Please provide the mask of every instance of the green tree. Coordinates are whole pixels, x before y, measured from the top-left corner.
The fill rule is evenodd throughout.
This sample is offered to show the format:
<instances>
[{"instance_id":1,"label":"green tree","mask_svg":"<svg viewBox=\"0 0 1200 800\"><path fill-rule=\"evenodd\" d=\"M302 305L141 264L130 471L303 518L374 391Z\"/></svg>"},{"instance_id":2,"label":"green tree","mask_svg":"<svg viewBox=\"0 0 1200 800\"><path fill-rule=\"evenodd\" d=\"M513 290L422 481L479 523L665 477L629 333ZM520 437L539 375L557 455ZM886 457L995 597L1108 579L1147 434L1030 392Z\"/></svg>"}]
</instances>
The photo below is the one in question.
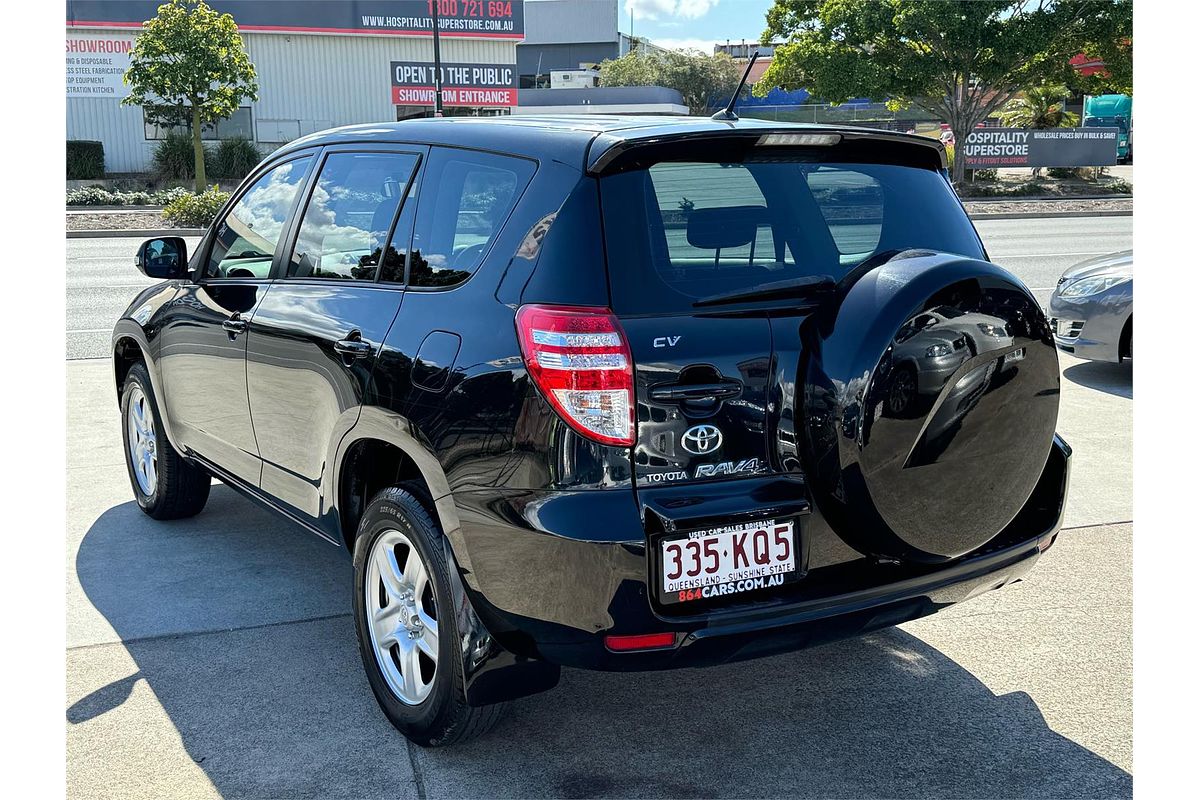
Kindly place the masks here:
<instances>
[{"instance_id":1,"label":"green tree","mask_svg":"<svg viewBox=\"0 0 1200 800\"><path fill-rule=\"evenodd\" d=\"M1065 99L1070 92L1065 85L1045 84L1026 90L1022 95L1007 102L1000 113L1000 118L1006 126L1024 128L1043 129L1075 126L1079 120L1078 115L1065 110Z\"/></svg>"},{"instance_id":2,"label":"green tree","mask_svg":"<svg viewBox=\"0 0 1200 800\"><path fill-rule=\"evenodd\" d=\"M1079 79L1069 61L1080 52L1106 57L1132 53L1132 3L1125 0L980 0L973 2L938 0L777 0L768 12L763 41L786 39L754 91L763 95L773 87L804 89L829 102L840 103L859 96L888 102L898 109L915 104L947 122L960 142L978 124L1025 89L1048 82L1077 85ZM963 158L954 163L954 181L960 181L964 173ZM1120 80L1125 66L1114 61L1112 80Z\"/></svg>"},{"instance_id":3,"label":"green tree","mask_svg":"<svg viewBox=\"0 0 1200 800\"><path fill-rule=\"evenodd\" d=\"M691 114L702 115L709 111L717 102L728 99L736 89L743 69L726 53L710 55L695 50L658 52L645 54L635 51L617 59L604 61L600 66L600 82L602 86L663 86L679 91Z\"/></svg>"},{"instance_id":4,"label":"green tree","mask_svg":"<svg viewBox=\"0 0 1200 800\"><path fill-rule=\"evenodd\" d=\"M198 193L204 191L206 180L201 134L203 125L229 118L244 100L257 100L258 89L255 70L246 53L236 24L231 15L217 13L202 1L173 0L158 7L157 16L145 22L130 51L130 65L123 78L132 91L122 103L144 106L148 121L174 126L190 119L195 165L195 186Z\"/></svg>"}]
</instances>

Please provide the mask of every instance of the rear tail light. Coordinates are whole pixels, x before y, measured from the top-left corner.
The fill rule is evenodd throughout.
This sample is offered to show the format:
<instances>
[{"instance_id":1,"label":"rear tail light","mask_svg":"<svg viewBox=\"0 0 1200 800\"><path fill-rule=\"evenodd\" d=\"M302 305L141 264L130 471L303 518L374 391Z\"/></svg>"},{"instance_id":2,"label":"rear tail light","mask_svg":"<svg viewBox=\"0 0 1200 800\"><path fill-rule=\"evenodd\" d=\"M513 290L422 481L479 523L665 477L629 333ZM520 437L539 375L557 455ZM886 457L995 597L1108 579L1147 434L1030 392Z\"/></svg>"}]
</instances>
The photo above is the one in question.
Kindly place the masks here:
<instances>
[{"instance_id":1,"label":"rear tail light","mask_svg":"<svg viewBox=\"0 0 1200 800\"><path fill-rule=\"evenodd\" d=\"M677 636L672 632L631 635L611 635L604 637L605 645L610 651L619 652L625 652L671 648L675 646Z\"/></svg>"},{"instance_id":2,"label":"rear tail light","mask_svg":"<svg viewBox=\"0 0 1200 800\"><path fill-rule=\"evenodd\" d=\"M575 430L592 440L611 445L629 446L633 444L633 376L630 350L616 317L606 308L525 305L518 310L516 318L520 344L527 369L535 384L558 414Z\"/></svg>"}]
</instances>

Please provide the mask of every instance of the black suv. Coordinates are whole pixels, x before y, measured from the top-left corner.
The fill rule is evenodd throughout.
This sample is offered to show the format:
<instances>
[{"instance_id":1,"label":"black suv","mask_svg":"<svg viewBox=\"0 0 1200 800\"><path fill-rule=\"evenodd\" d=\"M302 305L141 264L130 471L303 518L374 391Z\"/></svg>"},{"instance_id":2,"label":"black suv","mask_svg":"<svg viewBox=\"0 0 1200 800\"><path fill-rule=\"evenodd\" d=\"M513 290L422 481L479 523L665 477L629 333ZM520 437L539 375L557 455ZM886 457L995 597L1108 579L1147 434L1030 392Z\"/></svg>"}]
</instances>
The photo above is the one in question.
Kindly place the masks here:
<instances>
[{"instance_id":1,"label":"black suv","mask_svg":"<svg viewBox=\"0 0 1200 800\"><path fill-rule=\"evenodd\" d=\"M369 682L387 718L420 745L448 744L487 729L503 701L554 687L562 665L611 671L704 665L773 654L910 620L1021 578L1059 532L1071 451L1055 434L1060 376L1051 330L1027 287L991 262L947 179L944 149L935 140L880 131L686 118L515 118L426 120L342 128L299 139L271 155L244 181L188 259L182 238L144 243L136 264L161 283L140 293L114 329L113 360L132 488L146 514L164 520L200 513L215 477L353 555L355 622Z\"/></svg>"}]
</instances>

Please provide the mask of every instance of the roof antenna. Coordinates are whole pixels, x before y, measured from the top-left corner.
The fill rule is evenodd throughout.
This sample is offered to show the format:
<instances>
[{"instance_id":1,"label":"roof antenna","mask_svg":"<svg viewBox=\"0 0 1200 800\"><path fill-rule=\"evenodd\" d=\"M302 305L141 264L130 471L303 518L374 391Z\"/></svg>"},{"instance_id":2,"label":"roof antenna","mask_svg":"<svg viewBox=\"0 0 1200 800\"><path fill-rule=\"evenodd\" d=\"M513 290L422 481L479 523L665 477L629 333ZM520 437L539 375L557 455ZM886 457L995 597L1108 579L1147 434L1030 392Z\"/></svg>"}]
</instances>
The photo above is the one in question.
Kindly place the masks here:
<instances>
[{"instance_id":1,"label":"roof antenna","mask_svg":"<svg viewBox=\"0 0 1200 800\"><path fill-rule=\"evenodd\" d=\"M718 121L736 121L739 119L734 110L741 92L745 85L752 67L759 56L759 51L756 49L750 57L749 61L740 81L727 106L723 109L713 114L711 119Z\"/></svg>"}]
</instances>

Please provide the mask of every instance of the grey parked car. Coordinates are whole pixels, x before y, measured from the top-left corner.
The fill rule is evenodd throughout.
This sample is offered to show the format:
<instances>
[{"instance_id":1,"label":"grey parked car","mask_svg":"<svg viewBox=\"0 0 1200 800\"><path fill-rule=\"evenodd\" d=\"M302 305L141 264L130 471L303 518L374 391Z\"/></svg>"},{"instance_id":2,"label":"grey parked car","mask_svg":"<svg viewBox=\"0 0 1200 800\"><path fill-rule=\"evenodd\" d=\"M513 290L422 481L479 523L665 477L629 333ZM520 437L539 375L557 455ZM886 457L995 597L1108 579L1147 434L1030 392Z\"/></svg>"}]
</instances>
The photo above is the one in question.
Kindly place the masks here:
<instances>
[{"instance_id":1,"label":"grey parked car","mask_svg":"<svg viewBox=\"0 0 1200 800\"><path fill-rule=\"evenodd\" d=\"M1132 357L1133 251L1128 250L1097 257L1074 265L1062 275L1050 299L1048 313L1058 349L1084 359L1117 362Z\"/></svg>"}]
</instances>

